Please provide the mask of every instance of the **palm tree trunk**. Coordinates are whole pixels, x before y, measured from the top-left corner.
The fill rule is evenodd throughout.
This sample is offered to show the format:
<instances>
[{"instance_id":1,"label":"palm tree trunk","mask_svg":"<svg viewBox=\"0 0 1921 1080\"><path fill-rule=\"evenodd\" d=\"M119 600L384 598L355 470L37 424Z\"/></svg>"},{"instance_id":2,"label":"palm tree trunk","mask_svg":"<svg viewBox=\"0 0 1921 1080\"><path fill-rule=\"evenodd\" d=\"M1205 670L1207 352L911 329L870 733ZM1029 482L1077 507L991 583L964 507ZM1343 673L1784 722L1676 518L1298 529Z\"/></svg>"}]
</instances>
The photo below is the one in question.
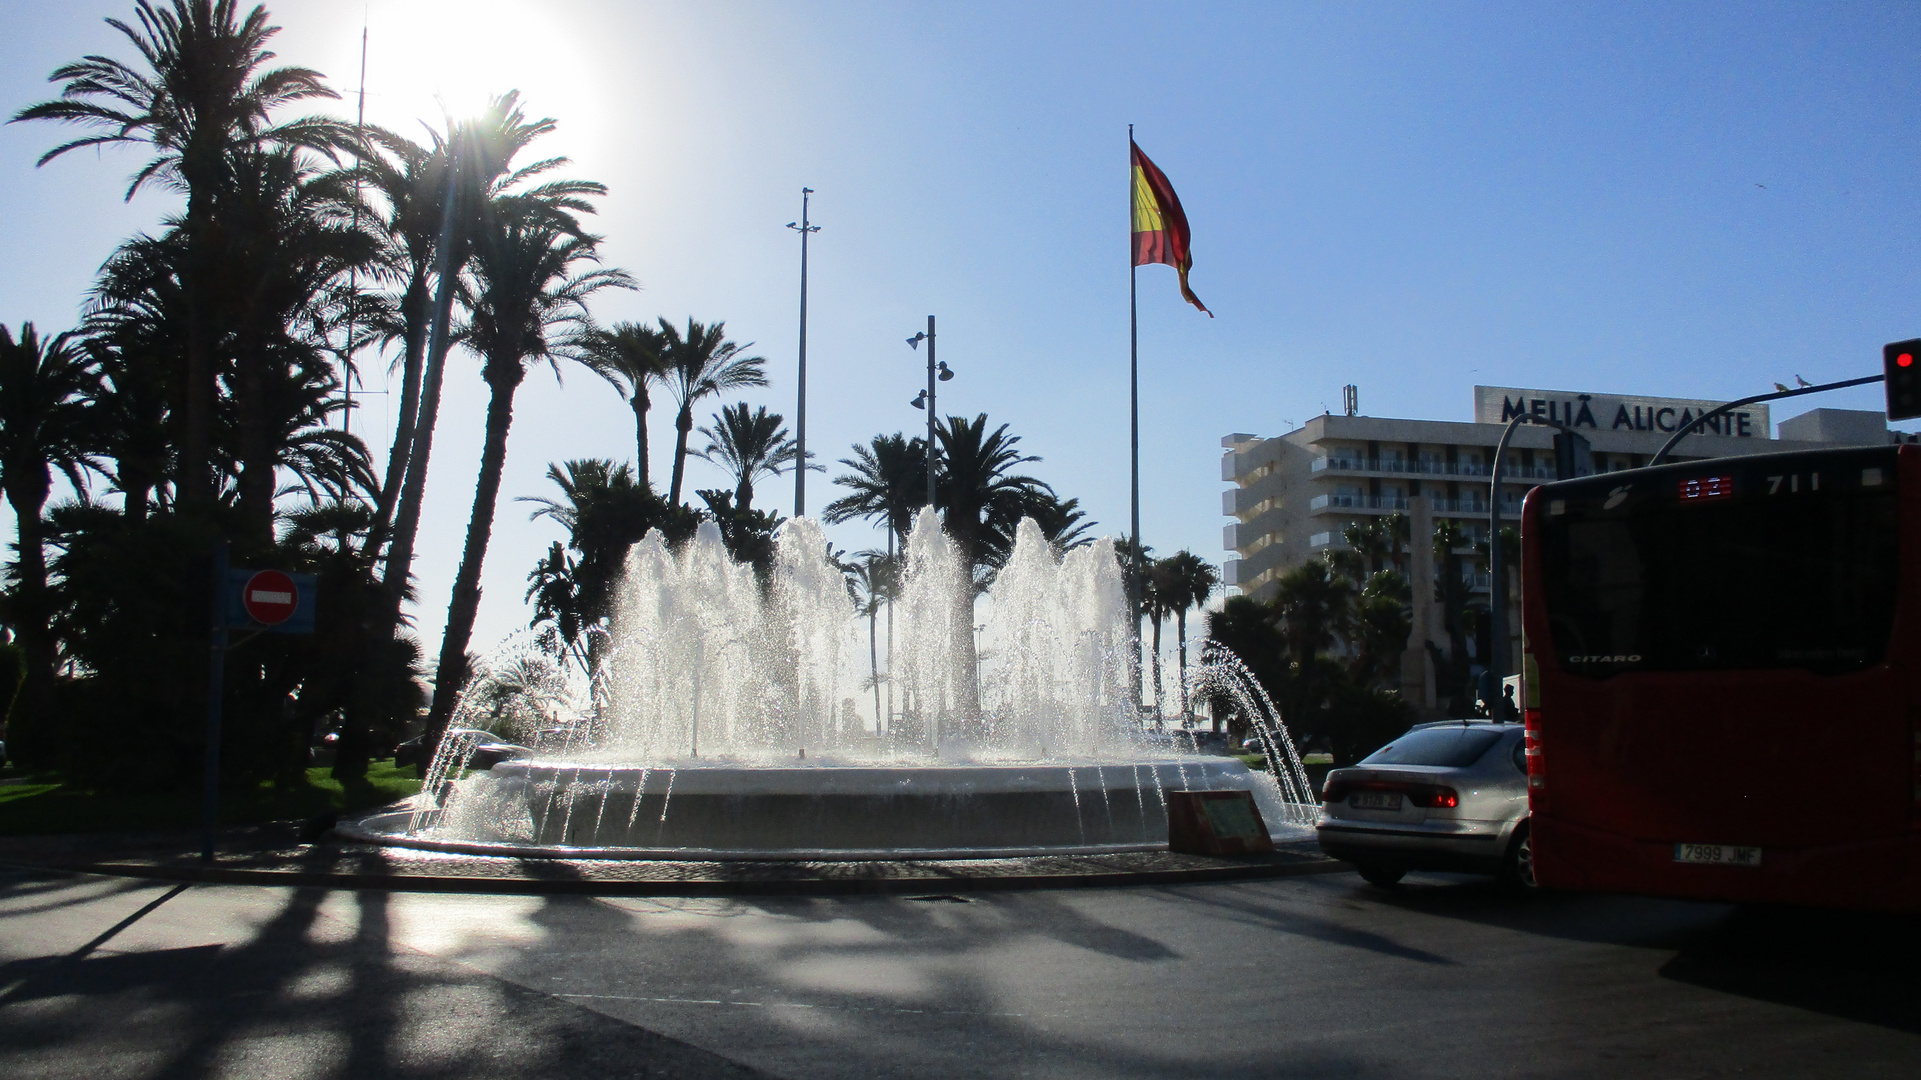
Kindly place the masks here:
<instances>
[{"instance_id":1,"label":"palm tree trunk","mask_svg":"<svg viewBox=\"0 0 1921 1080\"><path fill-rule=\"evenodd\" d=\"M877 633L879 609L879 604L870 604L868 615L870 624L870 666L872 674L874 701L876 709L876 732L877 736L885 732L885 718L882 712L881 689L878 673L878 660Z\"/></svg>"},{"instance_id":2,"label":"palm tree trunk","mask_svg":"<svg viewBox=\"0 0 1921 1080\"><path fill-rule=\"evenodd\" d=\"M692 397L683 403L676 421L677 438L671 478L669 502L676 507L680 504L680 494L682 486L689 434L693 426L692 411Z\"/></svg>"},{"instance_id":3,"label":"palm tree trunk","mask_svg":"<svg viewBox=\"0 0 1921 1080\"><path fill-rule=\"evenodd\" d=\"M891 677L892 670L894 635L894 597L890 595L886 599L887 609L887 624L889 632L889 647L887 651L890 677L886 693L888 722L890 727L893 713L893 685ZM888 556L891 567L895 558L896 544L896 532L890 525L888 532ZM894 566L893 572L896 586L892 591L898 593L898 583L900 579L898 566Z\"/></svg>"},{"instance_id":4,"label":"palm tree trunk","mask_svg":"<svg viewBox=\"0 0 1921 1080\"><path fill-rule=\"evenodd\" d=\"M651 404L645 381L635 384L631 405L635 415L636 437L636 470L639 486L650 493L649 455L647 417Z\"/></svg>"},{"instance_id":5,"label":"palm tree trunk","mask_svg":"<svg viewBox=\"0 0 1921 1080\"><path fill-rule=\"evenodd\" d=\"M271 545L273 538L274 498L276 489L274 453L265 432L265 382L262 369L265 360L254 342L248 342L236 358L238 381L234 404L238 415L238 448L239 453L238 508L241 521L255 544Z\"/></svg>"},{"instance_id":6,"label":"palm tree trunk","mask_svg":"<svg viewBox=\"0 0 1921 1080\"><path fill-rule=\"evenodd\" d=\"M383 582L388 594L389 615L396 622L410 576L413 555L444 374L445 360L451 343L445 329L451 317L454 291L449 280L439 296L434 318L436 333L430 333L430 346L424 367L420 401L411 434L411 442Z\"/></svg>"},{"instance_id":7,"label":"palm tree trunk","mask_svg":"<svg viewBox=\"0 0 1921 1080\"><path fill-rule=\"evenodd\" d=\"M1157 610L1150 614L1152 626L1152 674L1156 715L1158 717L1164 716L1164 701L1163 692L1161 646L1163 615Z\"/></svg>"},{"instance_id":8,"label":"palm tree trunk","mask_svg":"<svg viewBox=\"0 0 1921 1080\"><path fill-rule=\"evenodd\" d=\"M1185 618L1186 608L1182 607L1176 613L1180 686L1180 711L1184 723L1190 719L1189 686L1187 678L1187 657L1185 643Z\"/></svg>"},{"instance_id":9,"label":"palm tree trunk","mask_svg":"<svg viewBox=\"0 0 1921 1080\"><path fill-rule=\"evenodd\" d=\"M51 686L57 664L57 647L52 634L46 600L46 569L41 512L51 487L51 475L44 463L36 470L28 469L18 482L9 483L5 494L17 518L17 559L15 571L13 624L28 665L22 689L23 700L29 710L37 710L41 693Z\"/></svg>"},{"instance_id":10,"label":"palm tree trunk","mask_svg":"<svg viewBox=\"0 0 1921 1080\"><path fill-rule=\"evenodd\" d=\"M481 594L479 579L490 539L512 417L513 397L523 373L518 362L489 366L490 395L482 460L464 550L451 597L436 676L436 683L426 729L430 741L436 741L446 729L467 674L466 656Z\"/></svg>"},{"instance_id":11,"label":"palm tree trunk","mask_svg":"<svg viewBox=\"0 0 1921 1080\"><path fill-rule=\"evenodd\" d=\"M412 448L415 423L420 401L422 373L432 298L426 287L426 276L424 270L410 281L403 300L405 315L402 391L393 441L366 550L375 555L386 537L407 471Z\"/></svg>"},{"instance_id":12,"label":"palm tree trunk","mask_svg":"<svg viewBox=\"0 0 1921 1080\"><path fill-rule=\"evenodd\" d=\"M211 463L212 420L217 394L212 364L204 286L212 260L207 253L210 179L204 175L205 170L194 170L203 175L188 177L189 197L187 224L189 274L185 282L186 330L185 366L180 454L175 468L175 492L183 508L200 508L212 505L216 494Z\"/></svg>"}]
</instances>

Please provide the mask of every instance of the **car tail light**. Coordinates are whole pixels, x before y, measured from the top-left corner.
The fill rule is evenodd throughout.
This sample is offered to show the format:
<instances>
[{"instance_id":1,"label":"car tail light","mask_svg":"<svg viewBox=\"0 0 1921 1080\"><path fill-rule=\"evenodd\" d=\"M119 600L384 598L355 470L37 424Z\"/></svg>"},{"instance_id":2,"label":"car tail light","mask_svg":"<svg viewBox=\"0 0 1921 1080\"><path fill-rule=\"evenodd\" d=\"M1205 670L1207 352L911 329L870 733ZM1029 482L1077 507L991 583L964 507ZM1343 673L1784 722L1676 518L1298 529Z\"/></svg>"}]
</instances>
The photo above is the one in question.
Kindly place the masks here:
<instances>
[{"instance_id":1,"label":"car tail light","mask_svg":"<svg viewBox=\"0 0 1921 1080\"><path fill-rule=\"evenodd\" d=\"M1344 782L1330 779L1325 782L1322 794L1324 804L1332 805L1340 802L1345 799L1348 791L1348 785Z\"/></svg>"},{"instance_id":2,"label":"car tail light","mask_svg":"<svg viewBox=\"0 0 1921 1080\"><path fill-rule=\"evenodd\" d=\"M1410 785L1409 798L1415 805L1428 808L1447 809L1458 807L1459 803L1458 792L1451 788L1437 785Z\"/></svg>"}]
</instances>

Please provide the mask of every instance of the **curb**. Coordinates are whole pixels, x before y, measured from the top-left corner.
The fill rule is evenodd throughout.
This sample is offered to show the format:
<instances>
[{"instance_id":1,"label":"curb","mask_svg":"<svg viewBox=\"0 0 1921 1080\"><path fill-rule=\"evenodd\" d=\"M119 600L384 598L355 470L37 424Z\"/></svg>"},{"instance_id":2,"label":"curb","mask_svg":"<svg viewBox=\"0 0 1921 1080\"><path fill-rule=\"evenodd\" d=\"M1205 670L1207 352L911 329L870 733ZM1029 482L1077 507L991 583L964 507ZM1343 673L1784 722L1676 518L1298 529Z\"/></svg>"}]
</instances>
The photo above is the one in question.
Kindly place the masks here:
<instances>
[{"instance_id":1,"label":"curb","mask_svg":"<svg viewBox=\"0 0 1921 1080\"><path fill-rule=\"evenodd\" d=\"M46 864L5 861L0 866L45 872L80 873L187 883L458 894L543 895L674 896L688 897L886 895L1221 883L1334 873L1349 870L1348 864L1318 855L1294 861L1177 869L1116 871L1108 873L1009 875L973 879L955 876L835 878L815 877L670 880L597 880L586 877L496 877L449 875L339 873L297 870L266 870L232 867L104 862Z\"/></svg>"}]
</instances>

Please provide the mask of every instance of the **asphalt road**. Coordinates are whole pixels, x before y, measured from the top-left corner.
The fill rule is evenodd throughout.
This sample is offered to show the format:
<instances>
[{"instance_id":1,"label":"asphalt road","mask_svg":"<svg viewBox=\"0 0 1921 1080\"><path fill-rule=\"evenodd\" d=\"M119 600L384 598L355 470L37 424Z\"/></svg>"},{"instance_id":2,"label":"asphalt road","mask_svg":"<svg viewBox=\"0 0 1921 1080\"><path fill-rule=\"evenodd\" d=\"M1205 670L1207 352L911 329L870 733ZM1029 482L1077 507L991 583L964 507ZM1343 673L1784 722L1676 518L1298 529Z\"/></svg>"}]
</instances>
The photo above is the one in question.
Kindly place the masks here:
<instances>
[{"instance_id":1,"label":"asphalt road","mask_svg":"<svg viewBox=\"0 0 1921 1080\"><path fill-rule=\"evenodd\" d=\"M1416 875L1390 893L1343 873L1247 884L988 894L965 898L686 900L488 897L152 884L118 879L0 872L0 1077L104 1079L126 1077L1127 1077L1913 1077L1921 1074L1921 921L1574 895L1516 900L1475 879Z\"/></svg>"}]
</instances>

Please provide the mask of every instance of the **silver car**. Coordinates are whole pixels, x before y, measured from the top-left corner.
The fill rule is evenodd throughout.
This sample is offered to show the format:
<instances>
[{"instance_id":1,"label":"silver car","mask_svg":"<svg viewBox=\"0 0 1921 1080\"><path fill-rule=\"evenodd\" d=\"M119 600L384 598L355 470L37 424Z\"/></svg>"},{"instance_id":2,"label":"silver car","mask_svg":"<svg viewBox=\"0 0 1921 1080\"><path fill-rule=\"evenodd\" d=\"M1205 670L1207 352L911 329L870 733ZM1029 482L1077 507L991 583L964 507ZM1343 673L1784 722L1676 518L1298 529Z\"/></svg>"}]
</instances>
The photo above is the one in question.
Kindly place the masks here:
<instances>
[{"instance_id":1,"label":"silver car","mask_svg":"<svg viewBox=\"0 0 1921 1080\"><path fill-rule=\"evenodd\" d=\"M1328 856L1353 863L1367 882L1389 888L1412 869L1492 873L1521 888L1534 888L1528 828L1528 790L1521 724L1474 721L1449 721L1418 725L1353 766L1329 771L1323 791L1324 806L1316 828L1321 848Z\"/></svg>"}]
</instances>

